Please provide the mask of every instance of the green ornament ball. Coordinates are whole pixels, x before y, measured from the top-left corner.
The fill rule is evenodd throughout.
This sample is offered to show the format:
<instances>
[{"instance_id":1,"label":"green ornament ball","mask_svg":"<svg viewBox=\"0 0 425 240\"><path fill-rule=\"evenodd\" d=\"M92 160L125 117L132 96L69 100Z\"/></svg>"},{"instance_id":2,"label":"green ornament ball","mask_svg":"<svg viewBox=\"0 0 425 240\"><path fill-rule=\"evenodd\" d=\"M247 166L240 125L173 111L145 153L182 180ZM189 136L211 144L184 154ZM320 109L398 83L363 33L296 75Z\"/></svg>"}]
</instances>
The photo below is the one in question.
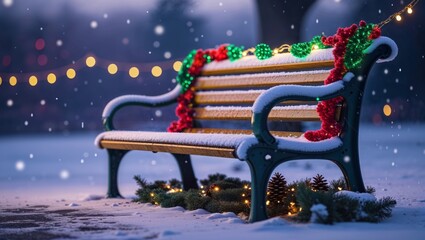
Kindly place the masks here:
<instances>
[{"instance_id":1,"label":"green ornament ball","mask_svg":"<svg viewBox=\"0 0 425 240\"><path fill-rule=\"evenodd\" d=\"M269 45L263 43L259 43L255 48L255 56L260 60L264 60L269 58L272 57L272 50Z\"/></svg>"}]
</instances>

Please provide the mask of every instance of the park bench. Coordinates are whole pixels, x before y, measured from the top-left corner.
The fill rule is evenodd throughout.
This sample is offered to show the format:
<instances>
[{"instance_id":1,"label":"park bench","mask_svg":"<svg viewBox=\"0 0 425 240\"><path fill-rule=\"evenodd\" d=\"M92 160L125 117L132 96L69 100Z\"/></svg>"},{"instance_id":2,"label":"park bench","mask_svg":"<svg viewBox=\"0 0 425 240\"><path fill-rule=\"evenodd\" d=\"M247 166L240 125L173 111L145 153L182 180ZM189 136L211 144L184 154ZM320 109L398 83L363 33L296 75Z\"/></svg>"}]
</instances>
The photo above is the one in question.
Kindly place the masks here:
<instances>
[{"instance_id":1,"label":"park bench","mask_svg":"<svg viewBox=\"0 0 425 240\"><path fill-rule=\"evenodd\" d=\"M103 119L106 130L97 137L96 144L101 148L107 149L109 157L109 172L108 197L120 197L117 182L118 168L123 157L128 151L136 150L171 153L177 161L180 171L184 189L198 188L189 155L199 155L238 159L246 162L250 168L252 185L250 222L266 219L266 194L268 181L273 171L280 164L297 159L323 159L332 161L341 169L350 190L364 192L365 188L361 175L358 148L358 136L361 107L366 81L370 70L375 62L390 61L397 55L397 47L391 39L384 37L376 38L364 52L363 60L360 66L346 73L340 81L325 85L323 83L334 63L333 48L313 51L307 58L297 58L288 53L279 54L265 60L258 60L253 56L247 56L233 62L226 60L207 64L203 69L195 84L194 127L178 133L138 131L119 131L113 128L113 119L116 112L125 106L136 105L151 107L163 106L175 103L182 89L179 84L171 91L161 96L148 96L126 95L117 98L108 103L103 113ZM301 122L320 121L316 108L317 102L342 96L344 101L336 106L335 119L343 126L340 135L325 140L313 142L306 140L301 132L277 130L273 131L269 130L269 122L278 121ZM248 128L235 124L239 121L245 121Z\"/></svg>"}]
</instances>

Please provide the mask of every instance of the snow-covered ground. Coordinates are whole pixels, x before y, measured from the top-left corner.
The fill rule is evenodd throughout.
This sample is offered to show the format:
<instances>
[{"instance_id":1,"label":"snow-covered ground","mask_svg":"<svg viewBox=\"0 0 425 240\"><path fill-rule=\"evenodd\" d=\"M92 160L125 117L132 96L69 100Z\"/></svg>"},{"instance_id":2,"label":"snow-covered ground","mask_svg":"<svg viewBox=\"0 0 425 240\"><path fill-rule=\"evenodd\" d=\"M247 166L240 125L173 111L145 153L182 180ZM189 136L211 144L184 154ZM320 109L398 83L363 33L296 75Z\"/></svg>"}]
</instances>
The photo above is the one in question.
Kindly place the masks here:
<instances>
[{"instance_id":1,"label":"snow-covered ground","mask_svg":"<svg viewBox=\"0 0 425 240\"><path fill-rule=\"evenodd\" d=\"M107 171L105 151L96 148L93 143L96 134L26 136L0 137L0 239L46 239L75 237L85 239L215 239L219 237L223 239L400 239L425 239L425 139L422 134L425 130L425 126L404 124L378 127L363 124L360 130L360 149L361 163L365 184L376 188L376 197L391 196L398 201L393 213L393 217L379 224L361 223L341 223L330 226L315 224L296 224L277 218L253 224L246 224L232 214L211 214L200 210L194 211L186 211L180 208L165 209L150 205L133 203L128 199L98 199L106 193ZM119 180L121 192L126 196L131 197L137 187L131 177L138 174L149 180L179 178L177 166L170 155L163 153L133 152L126 157L121 167ZM198 180L204 178L209 174L218 172L249 180L249 170L244 163L237 160L194 156L193 161ZM329 180L340 178L341 174L332 163L325 161L302 161L285 164L277 169L290 181L313 176L320 172Z\"/></svg>"}]
</instances>

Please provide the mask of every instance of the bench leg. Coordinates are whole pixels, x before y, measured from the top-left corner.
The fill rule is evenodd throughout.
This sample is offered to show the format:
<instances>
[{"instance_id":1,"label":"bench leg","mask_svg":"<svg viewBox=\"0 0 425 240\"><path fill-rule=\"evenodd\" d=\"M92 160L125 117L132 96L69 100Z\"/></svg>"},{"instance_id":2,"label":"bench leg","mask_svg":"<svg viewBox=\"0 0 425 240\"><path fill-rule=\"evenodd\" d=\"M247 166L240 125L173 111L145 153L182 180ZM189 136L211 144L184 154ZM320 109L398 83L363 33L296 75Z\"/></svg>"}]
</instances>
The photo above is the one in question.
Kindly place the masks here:
<instances>
[{"instance_id":1,"label":"bench leg","mask_svg":"<svg viewBox=\"0 0 425 240\"><path fill-rule=\"evenodd\" d=\"M349 189L350 191L359 192L365 192L365 188L364 183L362 177L359 159L358 153L356 152L355 152L351 154L350 159L348 162L343 161L342 163L343 167L341 167L342 170Z\"/></svg>"},{"instance_id":2,"label":"bench leg","mask_svg":"<svg viewBox=\"0 0 425 240\"><path fill-rule=\"evenodd\" d=\"M267 185L274 168L270 162L267 162L262 158L258 159L252 159L246 160L250 168L251 176L251 207L250 211L249 222L255 222L267 219L266 204Z\"/></svg>"},{"instance_id":3,"label":"bench leg","mask_svg":"<svg viewBox=\"0 0 425 240\"><path fill-rule=\"evenodd\" d=\"M183 185L183 190L188 191L186 190L193 189L198 189L197 179L196 179L192 165L190 155L184 154L172 154L176 160L179 167Z\"/></svg>"},{"instance_id":4,"label":"bench leg","mask_svg":"<svg viewBox=\"0 0 425 240\"><path fill-rule=\"evenodd\" d=\"M109 161L109 172L108 185L107 198L122 198L122 197L118 189L118 172L119 166L123 157L129 151L123 150L121 150L107 149L108 153Z\"/></svg>"}]
</instances>

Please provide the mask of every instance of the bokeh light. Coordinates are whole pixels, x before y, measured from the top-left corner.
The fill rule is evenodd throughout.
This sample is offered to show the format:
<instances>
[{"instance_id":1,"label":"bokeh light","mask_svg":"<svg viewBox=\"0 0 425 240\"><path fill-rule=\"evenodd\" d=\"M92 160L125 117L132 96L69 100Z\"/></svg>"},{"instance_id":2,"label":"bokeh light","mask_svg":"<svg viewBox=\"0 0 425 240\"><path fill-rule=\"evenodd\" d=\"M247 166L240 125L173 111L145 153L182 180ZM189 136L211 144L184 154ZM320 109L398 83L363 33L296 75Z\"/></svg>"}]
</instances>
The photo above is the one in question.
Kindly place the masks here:
<instances>
[{"instance_id":1,"label":"bokeh light","mask_svg":"<svg viewBox=\"0 0 425 240\"><path fill-rule=\"evenodd\" d=\"M388 117L389 116L391 115L392 111L391 106L387 104L385 106L384 104L383 111L384 115Z\"/></svg>"},{"instance_id":2,"label":"bokeh light","mask_svg":"<svg viewBox=\"0 0 425 240\"><path fill-rule=\"evenodd\" d=\"M48 57L46 55L42 54L43 55L39 55L37 59L37 63L41 66L45 66L46 65L48 61Z\"/></svg>"},{"instance_id":3,"label":"bokeh light","mask_svg":"<svg viewBox=\"0 0 425 240\"><path fill-rule=\"evenodd\" d=\"M40 38L36 40L35 45L36 50L40 50L39 51L44 49L45 45L45 43L44 39Z\"/></svg>"},{"instance_id":4,"label":"bokeh light","mask_svg":"<svg viewBox=\"0 0 425 240\"><path fill-rule=\"evenodd\" d=\"M0 76L0 87L2 84L2 78Z\"/></svg>"},{"instance_id":5,"label":"bokeh light","mask_svg":"<svg viewBox=\"0 0 425 240\"><path fill-rule=\"evenodd\" d=\"M154 66L151 71L152 75L155 77L160 77L162 74L162 68L158 66Z\"/></svg>"},{"instance_id":6,"label":"bokeh light","mask_svg":"<svg viewBox=\"0 0 425 240\"><path fill-rule=\"evenodd\" d=\"M116 64L109 64L108 67L108 69L107 69L110 74L116 74L118 70L118 68Z\"/></svg>"},{"instance_id":7,"label":"bokeh light","mask_svg":"<svg viewBox=\"0 0 425 240\"><path fill-rule=\"evenodd\" d=\"M33 75L29 77L29 84L32 86L36 86L38 82L38 80L36 76Z\"/></svg>"},{"instance_id":8,"label":"bokeh light","mask_svg":"<svg viewBox=\"0 0 425 240\"><path fill-rule=\"evenodd\" d=\"M25 168L25 164L22 160L18 160L15 164L15 167L17 171L23 171Z\"/></svg>"},{"instance_id":9,"label":"bokeh light","mask_svg":"<svg viewBox=\"0 0 425 240\"><path fill-rule=\"evenodd\" d=\"M155 25L154 32L156 35L163 35L165 31L164 27L161 25L157 25L156 27Z\"/></svg>"},{"instance_id":10,"label":"bokeh light","mask_svg":"<svg viewBox=\"0 0 425 240\"><path fill-rule=\"evenodd\" d=\"M130 77L135 78L137 78L139 75L139 69L136 67L132 67L129 69L129 73Z\"/></svg>"},{"instance_id":11,"label":"bokeh light","mask_svg":"<svg viewBox=\"0 0 425 240\"><path fill-rule=\"evenodd\" d=\"M96 59L92 56L90 56L86 58L86 65L89 67L94 67L96 63Z\"/></svg>"},{"instance_id":12,"label":"bokeh light","mask_svg":"<svg viewBox=\"0 0 425 240\"><path fill-rule=\"evenodd\" d=\"M59 175L61 179L65 180L69 178L70 174L68 170L64 170L60 171Z\"/></svg>"},{"instance_id":13,"label":"bokeh light","mask_svg":"<svg viewBox=\"0 0 425 240\"><path fill-rule=\"evenodd\" d=\"M66 76L70 79L74 79L76 76L76 72L73 68L69 68L66 72Z\"/></svg>"},{"instance_id":14,"label":"bokeh light","mask_svg":"<svg viewBox=\"0 0 425 240\"><path fill-rule=\"evenodd\" d=\"M181 61L175 61L173 65L173 69L177 72L181 69L182 63Z\"/></svg>"},{"instance_id":15,"label":"bokeh light","mask_svg":"<svg viewBox=\"0 0 425 240\"><path fill-rule=\"evenodd\" d=\"M48 83L53 84L56 82L56 75L54 73L50 73L47 75L47 79Z\"/></svg>"},{"instance_id":16,"label":"bokeh light","mask_svg":"<svg viewBox=\"0 0 425 240\"><path fill-rule=\"evenodd\" d=\"M9 83L11 86L15 86L17 83L17 78L15 76L11 76L9 79Z\"/></svg>"}]
</instances>

